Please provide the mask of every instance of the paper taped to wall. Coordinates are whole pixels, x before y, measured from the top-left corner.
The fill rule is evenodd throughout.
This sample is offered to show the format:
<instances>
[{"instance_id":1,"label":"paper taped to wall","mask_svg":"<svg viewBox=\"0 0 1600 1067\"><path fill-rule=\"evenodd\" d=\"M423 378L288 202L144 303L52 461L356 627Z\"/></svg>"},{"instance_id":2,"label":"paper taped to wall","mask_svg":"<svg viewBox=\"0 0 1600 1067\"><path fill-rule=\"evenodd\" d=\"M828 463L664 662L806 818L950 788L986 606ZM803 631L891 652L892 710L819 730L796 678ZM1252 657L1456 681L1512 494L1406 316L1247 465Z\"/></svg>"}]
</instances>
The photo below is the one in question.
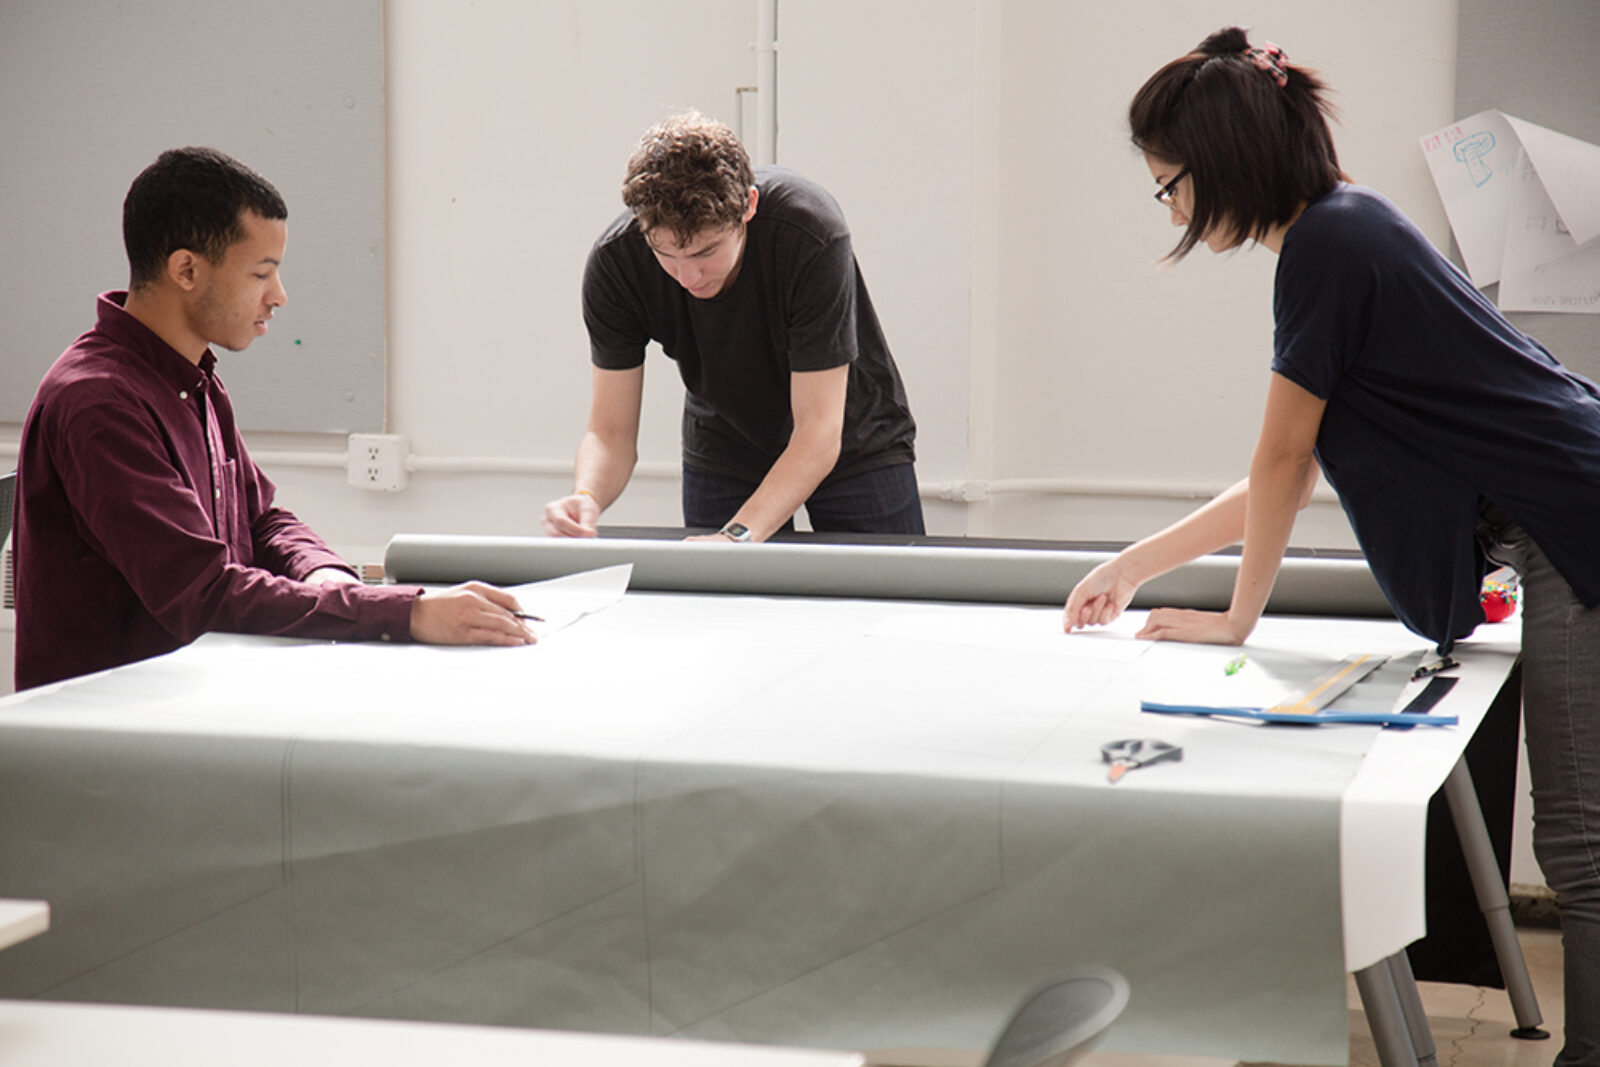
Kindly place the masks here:
<instances>
[{"instance_id":1,"label":"paper taped to wall","mask_svg":"<svg viewBox=\"0 0 1600 1067\"><path fill-rule=\"evenodd\" d=\"M1479 287L1500 282L1499 307L1509 311L1544 311L1600 314L1600 147L1491 108L1424 137L1419 141L1449 218L1470 279Z\"/></svg>"}]
</instances>

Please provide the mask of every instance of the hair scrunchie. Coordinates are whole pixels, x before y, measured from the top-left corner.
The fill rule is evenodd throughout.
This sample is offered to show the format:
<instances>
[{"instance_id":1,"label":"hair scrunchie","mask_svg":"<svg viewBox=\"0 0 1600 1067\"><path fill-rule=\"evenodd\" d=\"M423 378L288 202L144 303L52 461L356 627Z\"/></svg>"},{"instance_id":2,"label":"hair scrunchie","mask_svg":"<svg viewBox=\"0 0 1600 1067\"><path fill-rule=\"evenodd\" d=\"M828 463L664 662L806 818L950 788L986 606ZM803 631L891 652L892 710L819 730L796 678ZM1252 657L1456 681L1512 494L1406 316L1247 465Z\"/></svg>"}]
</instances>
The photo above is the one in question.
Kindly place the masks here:
<instances>
[{"instance_id":1,"label":"hair scrunchie","mask_svg":"<svg viewBox=\"0 0 1600 1067\"><path fill-rule=\"evenodd\" d=\"M1287 69L1288 57L1282 48L1270 42L1265 42L1262 46L1248 48L1243 54L1256 68L1269 74L1280 89L1287 86L1288 78Z\"/></svg>"}]
</instances>

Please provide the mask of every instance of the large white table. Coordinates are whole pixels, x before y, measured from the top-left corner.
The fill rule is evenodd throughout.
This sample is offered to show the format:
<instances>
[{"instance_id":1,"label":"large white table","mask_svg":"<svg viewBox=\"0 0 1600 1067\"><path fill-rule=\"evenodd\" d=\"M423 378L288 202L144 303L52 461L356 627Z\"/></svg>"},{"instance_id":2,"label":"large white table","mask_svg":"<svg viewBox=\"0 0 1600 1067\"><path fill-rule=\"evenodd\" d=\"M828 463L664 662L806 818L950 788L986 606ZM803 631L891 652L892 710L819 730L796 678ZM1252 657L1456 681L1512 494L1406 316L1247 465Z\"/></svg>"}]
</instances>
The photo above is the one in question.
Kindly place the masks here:
<instances>
[{"instance_id":1,"label":"large white table","mask_svg":"<svg viewBox=\"0 0 1600 1067\"><path fill-rule=\"evenodd\" d=\"M0 994L543 1026L859 1049L920 1046L984 1049L1023 992L1056 970L1093 963L1117 967L1131 980L1134 998L1102 1048L1311 1063L1345 1060L1345 974L1383 960L1422 934L1424 810L1516 658L1516 630L1490 627L1458 650L1460 683L1437 710L1461 715L1461 728L1384 732L1371 727L1270 728L1141 714L1137 698L1152 681L1220 671L1224 651L1132 641L1133 618L1106 634L1061 636L1057 607L640 592L529 649L504 651L304 643L213 635L174 655L0 702L0 893L50 898L56 929L0 956ZM1248 648L1253 664L1358 651L1419 652L1424 644L1391 621L1267 617ZM1182 744L1186 759L1107 783L1100 745L1142 735Z\"/></svg>"},{"instance_id":2,"label":"large white table","mask_svg":"<svg viewBox=\"0 0 1600 1067\"><path fill-rule=\"evenodd\" d=\"M556 1064L562 1067L860 1067L863 1058L855 1054L497 1028L285 1016L272 1014L34 1002L0 1001L0 1056L8 1067L63 1067L67 1065L115 1064L119 1067L279 1067L347 1067L351 1064L381 1064L385 1067L439 1067L442 1063L480 1067L528 1067L533 1064Z\"/></svg>"}]
</instances>

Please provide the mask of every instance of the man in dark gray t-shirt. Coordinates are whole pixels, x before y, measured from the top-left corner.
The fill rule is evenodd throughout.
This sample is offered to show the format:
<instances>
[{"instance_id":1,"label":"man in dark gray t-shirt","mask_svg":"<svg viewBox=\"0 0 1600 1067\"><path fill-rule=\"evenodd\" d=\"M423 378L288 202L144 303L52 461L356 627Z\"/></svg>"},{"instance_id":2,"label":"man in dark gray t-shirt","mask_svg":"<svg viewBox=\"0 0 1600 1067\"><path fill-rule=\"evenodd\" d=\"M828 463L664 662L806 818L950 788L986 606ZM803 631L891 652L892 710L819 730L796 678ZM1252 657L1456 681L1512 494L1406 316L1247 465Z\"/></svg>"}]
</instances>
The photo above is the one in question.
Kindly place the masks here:
<instances>
[{"instance_id":1,"label":"man in dark gray t-shirt","mask_svg":"<svg viewBox=\"0 0 1600 1067\"><path fill-rule=\"evenodd\" d=\"M602 233L590 254L583 279L583 311L590 338L594 388L589 424L577 456L574 493L546 505L544 527L555 536L594 536L599 513L622 493L635 463L646 345L655 340L677 364L686 389L683 420L684 525L717 529L705 539L760 542L786 526L803 503L816 530L921 534L923 523L913 464L915 427L900 378L854 258L847 226L835 200L818 185L782 167L751 168L743 148L728 128L693 114L668 120L647 133L630 163L622 197L629 208Z\"/></svg>"}]
</instances>

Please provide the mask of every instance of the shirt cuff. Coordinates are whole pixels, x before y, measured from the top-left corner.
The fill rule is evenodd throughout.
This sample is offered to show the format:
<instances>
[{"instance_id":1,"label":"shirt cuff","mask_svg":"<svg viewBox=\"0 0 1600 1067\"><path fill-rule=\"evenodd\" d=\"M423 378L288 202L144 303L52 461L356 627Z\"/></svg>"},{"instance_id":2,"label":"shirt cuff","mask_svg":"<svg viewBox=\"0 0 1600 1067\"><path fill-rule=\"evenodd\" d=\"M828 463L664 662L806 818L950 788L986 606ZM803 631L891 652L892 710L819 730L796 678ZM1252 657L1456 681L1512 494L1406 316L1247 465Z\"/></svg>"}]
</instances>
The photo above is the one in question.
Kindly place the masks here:
<instances>
[{"instance_id":1,"label":"shirt cuff","mask_svg":"<svg viewBox=\"0 0 1600 1067\"><path fill-rule=\"evenodd\" d=\"M375 639L388 643L412 643L410 627L412 608L415 601L423 592L422 587L412 586L365 587L382 595L374 598L366 620L370 624Z\"/></svg>"}]
</instances>

